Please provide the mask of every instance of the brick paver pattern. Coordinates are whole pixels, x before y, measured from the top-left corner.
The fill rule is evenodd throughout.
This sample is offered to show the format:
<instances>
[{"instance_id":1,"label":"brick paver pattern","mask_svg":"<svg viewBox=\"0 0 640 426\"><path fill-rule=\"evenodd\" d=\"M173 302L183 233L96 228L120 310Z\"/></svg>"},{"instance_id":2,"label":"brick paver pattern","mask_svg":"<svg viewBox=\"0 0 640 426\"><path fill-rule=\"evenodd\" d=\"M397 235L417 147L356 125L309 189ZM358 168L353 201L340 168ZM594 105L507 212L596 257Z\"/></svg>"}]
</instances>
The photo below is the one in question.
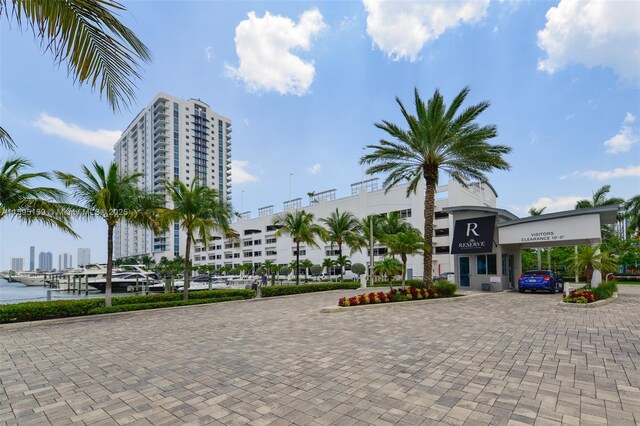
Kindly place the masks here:
<instances>
[{"instance_id":1,"label":"brick paver pattern","mask_svg":"<svg viewBox=\"0 0 640 426\"><path fill-rule=\"evenodd\" d=\"M336 304L338 297L360 293L345 291L129 314L21 329L0 328L0 425L85 424L153 424L354 425L377 424L537 425L640 424L640 288L625 287L617 301L591 310L559 307L560 295L503 293L452 302L420 303L328 314L320 313L320 307Z\"/></svg>"}]
</instances>

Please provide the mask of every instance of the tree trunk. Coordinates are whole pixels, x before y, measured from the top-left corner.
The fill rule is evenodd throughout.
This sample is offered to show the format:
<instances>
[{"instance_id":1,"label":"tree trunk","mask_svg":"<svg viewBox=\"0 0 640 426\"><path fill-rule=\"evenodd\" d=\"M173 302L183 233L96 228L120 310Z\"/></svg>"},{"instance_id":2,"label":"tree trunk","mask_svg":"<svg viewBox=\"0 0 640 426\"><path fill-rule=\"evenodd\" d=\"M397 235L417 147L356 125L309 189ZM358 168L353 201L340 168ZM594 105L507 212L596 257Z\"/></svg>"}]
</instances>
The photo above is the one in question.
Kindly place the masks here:
<instances>
[{"instance_id":1,"label":"tree trunk","mask_svg":"<svg viewBox=\"0 0 640 426\"><path fill-rule=\"evenodd\" d=\"M541 264L541 250L540 248L536 248L537 256L537 269L540 270L541 270L542 265Z\"/></svg>"},{"instance_id":2,"label":"tree trunk","mask_svg":"<svg viewBox=\"0 0 640 426\"><path fill-rule=\"evenodd\" d=\"M402 281L402 287L404 290L405 286L407 265L407 256L403 254L402 253L401 258L403 264Z\"/></svg>"},{"instance_id":3,"label":"tree trunk","mask_svg":"<svg viewBox=\"0 0 640 426\"><path fill-rule=\"evenodd\" d=\"M300 254L299 252L300 242L296 242L296 285L299 285L299 258Z\"/></svg>"},{"instance_id":4,"label":"tree trunk","mask_svg":"<svg viewBox=\"0 0 640 426\"><path fill-rule=\"evenodd\" d=\"M112 281L113 259L113 239L114 225L108 223L108 240L107 267L105 289L105 306L110 308L112 299Z\"/></svg>"},{"instance_id":5,"label":"tree trunk","mask_svg":"<svg viewBox=\"0 0 640 426\"><path fill-rule=\"evenodd\" d=\"M339 258L341 262L342 260L342 244L340 243L338 243L338 260ZM343 265L339 265L341 269L340 278L340 282L343 282L344 280L344 274Z\"/></svg>"},{"instance_id":6,"label":"tree trunk","mask_svg":"<svg viewBox=\"0 0 640 426\"><path fill-rule=\"evenodd\" d=\"M185 249L184 274L183 280L184 284L183 291L183 299L188 301L189 291L190 272L189 267L190 252L191 244L191 233L187 232L187 237Z\"/></svg>"},{"instance_id":7,"label":"tree trunk","mask_svg":"<svg viewBox=\"0 0 640 426\"><path fill-rule=\"evenodd\" d=\"M423 282L427 287L431 287L433 285L432 274L432 260L433 256L432 252L433 240L433 223L435 204L435 192L437 184L437 176L429 176L428 171L424 169L424 174L426 185L425 203L424 212L424 228L425 248L423 256Z\"/></svg>"}]
</instances>

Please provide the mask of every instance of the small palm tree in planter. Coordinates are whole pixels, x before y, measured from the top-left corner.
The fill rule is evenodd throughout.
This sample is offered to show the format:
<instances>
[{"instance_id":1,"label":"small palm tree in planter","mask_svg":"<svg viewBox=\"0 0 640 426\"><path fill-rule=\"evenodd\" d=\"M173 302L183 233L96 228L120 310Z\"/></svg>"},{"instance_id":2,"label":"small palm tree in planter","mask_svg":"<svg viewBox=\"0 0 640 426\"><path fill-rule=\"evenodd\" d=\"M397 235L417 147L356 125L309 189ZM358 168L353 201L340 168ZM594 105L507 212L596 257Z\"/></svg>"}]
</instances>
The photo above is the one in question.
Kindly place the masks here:
<instances>
[{"instance_id":1,"label":"small palm tree in planter","mask_svg":"<svg viewBox=\"0 0 640 426\"><path fill-rule=\"evenodd\" d=\"M422 252L425 248L425 243L420 233L417 229L413 228L413 229L391 235L387 235L384 240L389 250L389 256L399 255L402 262L402 288L406 287L405 286L408 256Z\"/></svg>"},{"instance_id":2,"label":"small palm tree in planter","mask_svg":"<svg viewBox=\"0 0 640 426\"><path fill-rule=\"evenodd\" d=\"M373 272L380 275L386 276L386 277L392 287L392 283L393 277L402 273L403 267L402 263L398 260L391 257L387 257L382 260L375 263L374 265Z\"/></svg>"},{"instance_id":3,"label":"small palm tree in planter","mask_svg":"<svg viewBox=\"0 0 640 426\"><path fill-rule=\"evenodd\" d=\"M300 266L304 269L305 277L305 282L308 282L308 278L309 270L313 265L312 261L308 259L305 259L300 262Z\"/></svg>"},{"instance_id":4,"label":"small palm tree in planter","mask_svg":"<svg viewBox=\"0 0 640 426\"><path fill-rule=\"evenodd\" d=\"M326 269L326 272L329 277L330 282L331 280L331 268L332 268L336 265L336 261L330 258L325 258L323 261L321 266Z\"/></svg>"}]
</instances>

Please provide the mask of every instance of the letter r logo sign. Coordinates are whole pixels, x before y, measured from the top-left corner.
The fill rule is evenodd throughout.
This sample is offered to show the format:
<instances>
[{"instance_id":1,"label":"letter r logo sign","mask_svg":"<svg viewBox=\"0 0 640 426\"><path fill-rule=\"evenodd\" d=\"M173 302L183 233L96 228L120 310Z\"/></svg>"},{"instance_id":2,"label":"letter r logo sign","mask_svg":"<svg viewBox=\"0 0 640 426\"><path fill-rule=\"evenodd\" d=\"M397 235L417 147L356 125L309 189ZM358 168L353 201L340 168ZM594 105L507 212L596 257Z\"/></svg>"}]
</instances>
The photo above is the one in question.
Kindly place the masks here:
<instances>
[{"instance_id":1,"label":"letter r logo sign","mask_svg":"<svg viewBox=\"0 0 640 426\"><path fill-rule=\"evenodd\" d=\"M477 238L479 235L476 231L478 225L477 223L473 223L469 222L471 223L467 223L467 227L466 236L469 237L470 235L470 233L473 233Z\"/></svg>"}]
</instances>

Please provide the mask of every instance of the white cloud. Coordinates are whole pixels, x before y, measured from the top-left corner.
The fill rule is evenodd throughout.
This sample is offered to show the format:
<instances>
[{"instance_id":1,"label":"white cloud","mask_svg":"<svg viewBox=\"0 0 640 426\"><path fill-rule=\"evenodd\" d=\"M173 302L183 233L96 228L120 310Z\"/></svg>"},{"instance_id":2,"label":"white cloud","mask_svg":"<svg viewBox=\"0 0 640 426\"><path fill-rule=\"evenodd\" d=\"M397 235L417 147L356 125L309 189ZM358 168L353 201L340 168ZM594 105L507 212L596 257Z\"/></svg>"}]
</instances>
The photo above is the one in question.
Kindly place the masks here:
<instances>
[{"instance_id":1,"label":"white cloud","mask_svg":"<svg viewBox=\"0 0 640 426\"><path fill-rule=\"evenodd\" d=\"M526 206L510 206L511 209L525 215L529 215L528 211L532 208L538 209L545 208L543 214L545 214L560 211L573 210L578 201L586 198L587 197L573 196L557 196L553 197L541 197L531 204Z\"/></svg>"},{"instance_id":2,"label":"white cloud","mask_svg":"<svg viewBox=\"0 0 640 426\"><path fill-rule=\"evenodd\" d=\"M315 74L315 69L313 61L308 62L291 53L291 49L303 50L308 51L311 46L311 39L326 27L321 14L316 8L303 12L297 24L287 17L271 15L268 11L262 18L257 17L253 11L248 14L248 19L240 22L236 28L235 36L236 50L239 60L239 67L226 66L230 75L245 82L247 88L251 91L275 91L281 94L303 95L308 92Z\"/></svg>"},{"instance_id":3,"label":"white cloud","mask_svg":"<svg viewBox=\"0 0 640 426\"><path fill-rule=\"evenodd\" d=\"M65 122L59 118L51 116L46 113L41 113L37 120L31 123L46 134L54 135L70 141L105 150L112 151L115 144L122 134L117 130L87 130L82 128L75 124L70 124Z\"/></svg>"},{"instance_id":4,"label":"white cloud","mask_svg":"<svg viewBox=\"0 0 640 426\"><path fill-rule=\"evenodd\" d=\"M623 124L631 124L631 123L635 122L636 117L633 114L629 112L628 111L623 121Z\"/></svg>"},{"instance_id":5,"label":"white cloud","mask_svg":"<svg viewBox=\"0 0 640 426\"><path fill-rule=\"evenodd\" d=\"M615 178L636 177L640 177L640 166L628 166L623 168L616 168L612 170L608 171L597 171L593 170L581 171L575 171L568 175L562 176L561 179L565 179L571 177L586 177L592 180L596 180L601 181Z\"/></svg>"},{"instance_id":6,"label":"white cloud","mask_svg":"<svg viewBox=\"0 0 640 426\"><path fill-rule=\"evenodd\" d=\"M635 121L635 116L628 112L625 117L622 125L618 133L606 141L604 143L607 153L616 154L630 151L633 144L640 142L640 137L637 131L629 125Z\"/></svg>"},{"instance_id":7,"label":"white cloud","mask_svg":"<svg viewBox=\"0 0 640 426\"><path fill-rule=\"evenodd\" d=\"M213 58L213 47L211 46L207 46L204 50L205 55L207 62L211 62L211 61Z\"/></svg>"},{"instance_id":8,"label":"white cloud","mask_svg":"<svg viewBox=\"0 0 640 426\"><path fill-rule=\"evenodd\" d=\"M489 0L475 0L436 2L402 1L390 0L363 0L367 13L367 32L375 45L393 60L407 59L411 61L417 61L419 53L426 43L436 39L449 29L454 28L463 23L474 23L480 21L486 14Z\"/></svg>"},{"instance_id":9,"label":"white cloud","mask_svg":"<svg viewBox=\"0 0 640 426\"><path fill-rule=\"evenodd\" d=\"M322 166L320 163L316 163L307 169L308 173L312 175L314 175L318 174L321 170Z\"/></svg>"},{"instance_id":10,"label":"white cloud","mask_svg":"<svg viewBox=\"0 0 640 426\"><path fill-rule=\"evenodd\" d=\"M248 171L249 166L249 162L244 160L231 160L231 172L232 182L235 184L242 183L255 182L259 181L259 178Z\"/></svg>"},{"instance_id":11,"label":"white cloud","mask_svg":"<svg viewBox=\"0 0 640 426\"><path fill-rule=\"evenodd\" d=\"M538 69L551 74L571 63L580 63L589 68L600 66L611 68L621 77L631 80L637 80L640 73L640 50L637 45L640 38L640 26L637 21L640 14L640 2L634 1L568 0L561 0L557 7L550 8L546 14L547 22L545 28L538 32L538 45L548 56L538 62Z\"/></svg>"}]
</instances>

